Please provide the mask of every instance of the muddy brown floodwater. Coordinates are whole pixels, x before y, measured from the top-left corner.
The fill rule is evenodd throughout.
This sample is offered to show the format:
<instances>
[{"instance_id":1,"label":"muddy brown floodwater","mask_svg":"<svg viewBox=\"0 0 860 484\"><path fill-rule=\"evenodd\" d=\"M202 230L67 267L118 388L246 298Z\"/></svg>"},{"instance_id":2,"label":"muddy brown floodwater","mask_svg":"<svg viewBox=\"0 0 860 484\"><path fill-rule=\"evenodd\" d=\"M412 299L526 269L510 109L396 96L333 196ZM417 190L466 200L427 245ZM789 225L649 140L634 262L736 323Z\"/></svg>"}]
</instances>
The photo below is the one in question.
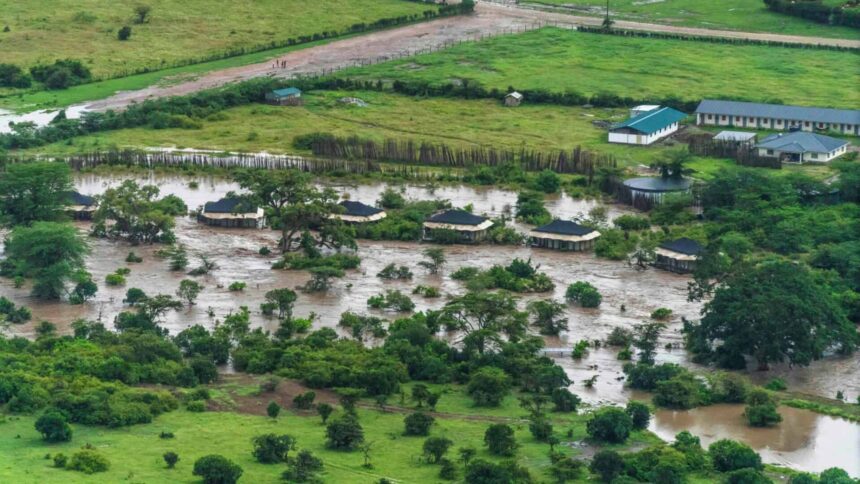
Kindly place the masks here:
<instances>
[{"instance_id":1,"label":"muddy brown floodwater","mask_svg":"<svg viewBox=\"0 0 860 484\"><path fill-rule=\"evenodd\" d=\"M673 309L673 318L661 338L657 359L694 367L683 348L680 317L697 318L702 304L686 301L687 277L656 270L636 271L623 262L598 259L591 253L568 253L509 246L445 246L448 261L441 275L429 275L416 264L425 245L409 242L359 241L360 268L337 280L331 290L323 294L300 294L295 310L296 316L316 315L315 326L336 327L340 314L346 311L375 314L392 318L399 315L367 309L366 298L392 288L408 292L418 284L438 286L444 297L430 300L414 296L417 310L441 308L447 296L462 293L464 286L449 275L463 265L487 268L495 264L506 264L515 257L530 258L557 284L553 294L522 296L523 303L537 297L563 298L567 285L580 279L595 285L605 298L599 310L568 306L569 330L556 338L547 338L546 347L570 347L581 339L603 339L616 327L631 328L647 318L658 306ZM266 291L277 288L293 288L307 281L307 273L300 271L276 271L269 269L276 256L259 256L260 246L274 247L278 234L270 230L221 229L199 225L189 217L177 218L176 236L189 250L192 268L197 262L195 254L206 254L219 267L200 279L205 288L194 305L168 315L162 324L174 334L197 323L209 328L229 313L245 305L252 311L252 326L274 331L278 321L261 316L259 306ZM0 294L32 308L34 322L10 328L16 334L32 337L35 321L53 321L62 333L70 333L70 323L79 318L98 320L110 326L116 314L125 309L122 302L127 287L137 287L149 294L173 294L186 274L168 271L168 263L154 255L159 246L131 246L127 243L91 238L87 267L101 287L95 299L79 307L62 302L40 302L28 296L28 287L15 289L10 280L0 278ZM565 357L555 358L574 382L573 388L588 404L623 403L632 395L623 385L623 373L614 348L598 348L581 361ZM753 377L763 379L779 374L787 378L792 389L831 397L841 388L852 401L860 391L857 375L860 358L829 358L808 368L771 372ZM456 207L472 203L475 212L499 215L516 202L516 194L507 190L456 186L426 187L403 184L408 199L448 198ZM180 195L191 209L240 189L236 184L216 177L134 176L138 181L156 184L163 194ZM702 413L715 410L702 409L667 419L665 412L657 415L655 431L671 438L676 432L670 423L685 418L689 427L701 425L700 431L707 434L714 418L723 418ZM572 218L585 213L600 203L561 195L547 200L547 208L556 217ZM79 192L92 195L118 184L127 177L79 174L74 181ZM373 183L360 185L332 185L351 199L373 204L387 185ZM409 282L385 281L375 276L389 262L409 266L416 276ZM121 267L131 268L125 287L110 287L103 284L105 276ZM790 463L803 466L821 452L815 447L796 445L798 458ZM814 445L817 429L828 429L829 419L796 430ZM775 463L780 461L791 446L770 442ZM745 428L724 424L725 431L746 441ZM609 219L631 211L624 206L607 205ZM858 425L836 420L845 434L858 435ZM126 264L124 260L131 249L144 258L141 264ZM226 287L235 280L247 283L245 292L229 292ZM597 375L594 387L586 389L581 382ZM788 408L785 432L793 431L788 412L796 412ZM78 223L80 230L87 231L88 223ZM192 180L199 185L195 190L187 187Z\"/></svg>"}]
</instances>

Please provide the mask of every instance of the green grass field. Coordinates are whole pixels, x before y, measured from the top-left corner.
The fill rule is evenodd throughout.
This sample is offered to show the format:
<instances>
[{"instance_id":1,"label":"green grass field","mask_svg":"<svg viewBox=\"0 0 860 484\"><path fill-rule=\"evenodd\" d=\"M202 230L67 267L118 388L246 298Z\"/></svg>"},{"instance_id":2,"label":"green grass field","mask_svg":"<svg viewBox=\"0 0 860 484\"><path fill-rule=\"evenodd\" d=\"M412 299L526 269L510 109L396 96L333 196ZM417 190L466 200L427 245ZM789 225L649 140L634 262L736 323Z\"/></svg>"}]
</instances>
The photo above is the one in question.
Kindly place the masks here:
<instances>
[{"instance_id":1,"label":"green grass field","mask_svg":"<svg viewBox=\"0 0 860 484\"><path fill-rule=\"evenodd\" d=\"M425 5L401 0L328 0L324 2L309 2L302 0L257 0L253 2L224 2L213 0L119 0L108 2L101 0L0 0L0 25L8 26L10 31L0 33L0 49L3 53L2 61L26 67L68 57L83 60L97 77L111 76L143 67L156 68L168 66L177 61L214 54L238 47L251 47L325 31L340 31L357 23L370 23L377 19L420 13L429 8ZM150 21L140 25L133 24L134 7L142 3L151 6ZM116 39L116 31L124 25L132 25L131 39L123 42Z\"/></svg>"},{"instance_id":2,"label":"green grass field","mask_svg":"<svg viewBox=\"0 0 860 484\"><path fill-rule=\"evenodd\" d=\"M662 0L652 1L630 0L611 0L610 9L616 19L667 24L703 28L777 33L781 34L844 38L860 38L860 32L850 28L829 26L769 11L762 0ZM566 7L572 14L602 16L607 3L603 0L520 0L525 4L530 3ZM842 0L825 0L825 3L836 5L846 3Z\"/></svg>"},{"instance_id":3,"label":"green grass field","mask_svg":"<svg viewBox=\"0 0 860 484\"><path fill-rule=\"evenodd\" d=\"M847 108L860 108L860 57L857 53L751 45L735 45L677 40L647 39L580 33L554 28L547 28L522 34L499 37L481 42L464 44L439 52L342 72L341 76L380 79L420 80L436 84L459 79L470 79L490 88L544 89L556 92L570 90L585 94L604 92L645 99L675 96L687 100L698 100L704 97L733 98L760 101L779 101L793 104Z\"/></svg>"},{"instance_id":4,"label":"green grass field","mask_svg":"<svg viewBox=\"0 0 860 484\"><path fill-rule=\"evenodd\" d=\"M284 465L266 465L255 462L251 454L253 437L266 433L290 434L298 439L298 449L308 449L325 462L323 481L335 483L374 483L384 476L399 482L443 482L438 477L439 466L422 463L419 459L424 438L402 436L404 414L359 409L360 422L364 428L366 441L373 442L371 454L372 469L364 469L362 452L337 452L324 448L325 428L318 416L284 412L276 421L265 417L229 412L190 413L184 410L178 410L159 417L151 424L115 429L75 425L72 443L45 444L33 427L35 418L10 416L0 426L0 481L52 483L103 482L200 482L191 472L194 461L201 456L213 453L221 454L239 464L244 470L242 482L277 482ZM457 447L471 446L478 450L478 458L496 461L483 447L483 432L492 422L469 419L468 415L480 414L520 418L526 415L513 396L507 397L500 408L487 410L474 408L460 388L449 388L439 402L438 410L442 412L462 412L462 417L438 418L431 431L432 436L444 436L455 442L449 454L455 461ZM91 444L111 461L111 470L92 476L54 468L44 455L60 453L70 455L87 443ZM512 421L520 447L517 453L518 463L529 468L535 478L546 479L549 445L533 440L526 422ZM584 415L554 415L554 425L562 441L579 441L586 437ZM181 458L175 469L168 470L161 457L166 451L175 451ZM651 433L633 433L629 445L658 442ZM158 438L161 431L172 431L176 438L167 440ZM577 455L578 451L563 445L557 448L569 455Z\"/></svg>"}]
</instances>

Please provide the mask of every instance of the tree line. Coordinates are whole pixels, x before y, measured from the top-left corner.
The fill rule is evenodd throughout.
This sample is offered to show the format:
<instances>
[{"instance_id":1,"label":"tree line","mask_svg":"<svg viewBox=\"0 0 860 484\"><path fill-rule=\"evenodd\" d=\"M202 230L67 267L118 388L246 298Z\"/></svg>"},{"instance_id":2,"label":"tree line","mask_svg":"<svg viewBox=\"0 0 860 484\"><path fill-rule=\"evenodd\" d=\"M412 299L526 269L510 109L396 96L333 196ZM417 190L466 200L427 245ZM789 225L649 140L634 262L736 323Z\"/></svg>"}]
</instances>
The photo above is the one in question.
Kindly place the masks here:
<instances>
[{"instance_id":1,"label":"tree line","mask_svg":"<svg viewBox=\"0 0 860 484\"><path fill-rule=\"evenodd\" d=\"M775 0L763 0L767 8L775 12L798 17L827 25L842 26L860 29L860 10L856 1L846 1L842 4L827 5L820 0L801 0L797 1Z\"/></svg>"}]
</instances>

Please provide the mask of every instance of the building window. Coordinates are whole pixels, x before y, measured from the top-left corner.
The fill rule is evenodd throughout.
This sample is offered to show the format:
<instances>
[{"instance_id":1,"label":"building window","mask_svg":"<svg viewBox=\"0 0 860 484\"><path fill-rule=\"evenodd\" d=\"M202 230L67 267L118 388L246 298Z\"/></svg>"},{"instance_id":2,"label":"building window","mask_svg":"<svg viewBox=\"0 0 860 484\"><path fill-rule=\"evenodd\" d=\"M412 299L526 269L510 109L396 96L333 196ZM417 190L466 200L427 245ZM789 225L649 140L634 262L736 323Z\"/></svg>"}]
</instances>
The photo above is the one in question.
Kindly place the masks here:
<instances>
[{"instance_id":1,"label":"building window","mask_svg":"<svg viewBox=\"0 0 860 484\"><path fill-rule=\"evenodd\" d=\"M805 124L806 127L810 127L810 122L808 121L806 121Z\"/></svg>"},{"instance_id":2,"label":"building window","mask_svg":"<svg viewBox=\"0 0 860 484\"><path fill-rule=\"evenodd\" d=\"M774 151L770 149L767 150L767 155L773 155L774 153Z\"/></svg>"},{"instance_id":3,"label":"building window","mask_svg":"<svg viewBox=\"0 0 860 484\"><path fill-rule=\"evenodd\" d=\"M712 114L708 114L707 117L708 120L712 120L713 119L713 115Z\"/></svg>"},{"instance_id":4,"label":"building window","mask_svg":"<svg viewBox=\"0 0 860 484\"><path fill-rule=\"evenodd\" d=\"M812 153L811 156L811 158L816 159L818 158L818 154L816 153Z\"/></svg>"}]
</instances>

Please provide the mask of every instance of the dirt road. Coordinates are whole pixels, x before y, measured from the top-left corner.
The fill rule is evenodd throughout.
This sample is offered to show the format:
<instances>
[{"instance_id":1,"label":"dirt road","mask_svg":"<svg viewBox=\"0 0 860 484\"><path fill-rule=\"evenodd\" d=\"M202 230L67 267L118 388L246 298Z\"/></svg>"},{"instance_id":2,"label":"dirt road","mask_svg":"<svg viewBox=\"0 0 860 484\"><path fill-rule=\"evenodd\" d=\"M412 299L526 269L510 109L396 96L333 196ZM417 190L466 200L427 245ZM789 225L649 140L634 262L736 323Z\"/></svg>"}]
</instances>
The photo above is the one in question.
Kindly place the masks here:
<instances>
[{"instance_id":1,"label":"dirt road","mask_svg":"<svg viewBox=\"0 0 860 484\"><path fill-rule=\"evenodd\" d=\"M368 62L377 62L414 54L423 51L434 50L459 42L507 33L533 29L549 23L573 28L577 25L600 25L600 18L571 15L523 9L481 1L472 15L452 17L354 37L295 51L265 62L210 72L192 80L152 86L145 89L118 93L106 99L90 103L85 108L89 110L120 109L133 102L141 102L147 99L182 95L235 82L264 76L287 77L333 70ZM616 26L624 29L775 41L794 43L835 45L860 48L859 40L834 39L701 29L622 21L617 21Z\"/></svg>"}]
</instances>

